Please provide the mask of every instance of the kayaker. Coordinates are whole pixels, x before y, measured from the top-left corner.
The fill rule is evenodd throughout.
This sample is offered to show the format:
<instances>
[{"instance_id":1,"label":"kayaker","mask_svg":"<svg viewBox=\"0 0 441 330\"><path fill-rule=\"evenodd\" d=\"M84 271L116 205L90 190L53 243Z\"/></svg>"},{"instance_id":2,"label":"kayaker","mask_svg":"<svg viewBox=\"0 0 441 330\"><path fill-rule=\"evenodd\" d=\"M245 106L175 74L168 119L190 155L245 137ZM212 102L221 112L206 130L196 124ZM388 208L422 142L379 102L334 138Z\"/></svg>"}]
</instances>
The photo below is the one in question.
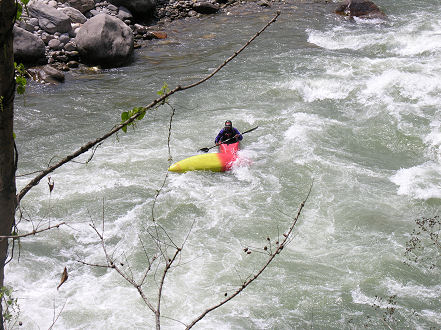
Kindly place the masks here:
<instances>
[{"instance_id":1,"label":"kayaker","mask_svg":"<svg viewBox=\"0 0 441 330\"><path fill-rule=\"evenodd\" d=\"M227 120L223 129L221 129L215 140L215 144L218 145L225 142L225 143L229 144L234 143L238 141L241 141L243 138L241 134L237 129L232 126L232 122L229 120Z\"/></svg>"}]
</instances>

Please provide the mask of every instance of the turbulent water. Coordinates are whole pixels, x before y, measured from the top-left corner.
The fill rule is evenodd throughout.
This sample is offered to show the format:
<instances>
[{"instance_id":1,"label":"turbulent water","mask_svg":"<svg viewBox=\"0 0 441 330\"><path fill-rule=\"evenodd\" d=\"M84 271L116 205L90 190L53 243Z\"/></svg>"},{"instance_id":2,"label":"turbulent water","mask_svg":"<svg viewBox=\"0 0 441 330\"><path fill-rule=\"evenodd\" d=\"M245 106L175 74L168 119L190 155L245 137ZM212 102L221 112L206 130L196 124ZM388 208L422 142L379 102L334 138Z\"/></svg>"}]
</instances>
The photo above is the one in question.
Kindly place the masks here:
<instances>
[{"instance_id":1,"label":"turbulent water","mask_svg":"<svg viewBox=\"0 0 441 330\"><path fill-rule=\"evenodd\" d=\"M20 309L21 329L48 329L55 320L56 329L153 329L154 317L135 289L113 270L88 266L77 261L104 265L105 259L100 240L89 224L95 223L99 230L104 219L104 236L108 253L119 259L127 273L139 278L147 266L145 250L153 257L152 215L176 244L187 243L166 280L161 307L163 328L180 329L193 318L231 293L266 261L263 246L274 246L283 236L312 185L312 189L290 243L262 275L238 297L212 313L197 325L199 329L386 328L439 328L441 324L441 283L440 252L423 240L424 257L413 263L404 255L417 219L439 215L441 192L441 6L438 0L376 1L388 15L388 21L346 20L331 13L336 4L280 5L281 17L237 58L206 83L175 95L169 100L175 111L171 121L170 154L168 144L171 107L165 106L147 114L135 127L99 146L88 164L70 163L50 175L56 186L50 195L46 178L23 199L19 229L24 233L35 228L65 222L59 229L21 240L7 269L7 284L13 287ZM168 29L169 38L137 51L133 65L96 74L70 73L65 83L57 86L30 85L25 98L17 97L15 129L20 160L18 174L24 174L45 168L118 124L121 112L149 103L166 82L171 88L200 80L235 52L274 15L275 8L205 17L200 24L177 22ZM215 136L227 118L241 131L260 126L243 138L241 157L249 160L228 173L191 172L166 176L170 155L174 162L196 154L199 148L212 146ZM144 289L153 303L162 270L155 263ZM57 290L63 268L68 268L69 279ZM29 181L32 175L18 177L18 190ZM83 163L89 159L91 152L77 159ZM249 256L242 249L253 248Z\"/></svg>"}]
</instances>

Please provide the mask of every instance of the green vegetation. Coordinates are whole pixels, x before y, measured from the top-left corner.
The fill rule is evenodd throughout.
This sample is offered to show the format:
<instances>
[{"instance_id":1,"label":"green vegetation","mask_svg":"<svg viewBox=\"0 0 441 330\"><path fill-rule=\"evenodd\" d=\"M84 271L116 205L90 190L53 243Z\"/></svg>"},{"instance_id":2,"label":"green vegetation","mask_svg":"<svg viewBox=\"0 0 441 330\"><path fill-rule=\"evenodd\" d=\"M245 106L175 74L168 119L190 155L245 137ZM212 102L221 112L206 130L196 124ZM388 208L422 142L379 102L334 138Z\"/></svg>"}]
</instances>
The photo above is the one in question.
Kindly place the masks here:
<instances>
[{"instance_id":1,"label":"green vegetation","mask_svg":"<svg viewBox=\"0 0 441 330\"><path fill-rule=\"evenodd\" d=\"M27 4L28 4L30 0L18 0L20 1L16 1L16 20L20 20L24 9L27 11Z\"/></svg>"},{"instance_id":2,"label":"green vegetation","mask_svg":"<svg viewBox=\"0 0 441 330\"><path fill-rule=\"evenodd\" d=\"M18 64L14 61L15 74L16 88L16 92L21 95L25 94L25 89L27 84L26 75L27 74L24 66L22 63Z\"/></svg>"},{"instance_id":3,"label":"green vegetation","mask_svg":"<svg viewBox=\"0 0 441 330\"><path fill-rule=\"evenodd\" d=\"M3 313L2 314L4 323L9 325L9 327L13 327L17 321L20 311L18 303L18 299L13 297L13 289L10 287L2 286L0 289L0 295Z\"/></svg>"},{"instance_id":4,"label":"green vegetation","mask_svg":"<svg viewBox=\"0 0 441 330\"><path fill-rule=\"evenodd\" d=\"M137 115L135 119L139 121L143 119L146 113L147 109L146 107L134 107L132 110L126 111L121 114L121 124L125 124L122 128L122 129L126 134L127 130L127 126L132 126L134 129L136 125L135 121L133 121L126 123L129 119L136 115ZM156 93L161 97L162 97L171 91L170 90L168 86L165 82L162 88ZM167 103L167 99L165 98L162 102L158 104L156 108Z\"/></svg>"}]
</instances>

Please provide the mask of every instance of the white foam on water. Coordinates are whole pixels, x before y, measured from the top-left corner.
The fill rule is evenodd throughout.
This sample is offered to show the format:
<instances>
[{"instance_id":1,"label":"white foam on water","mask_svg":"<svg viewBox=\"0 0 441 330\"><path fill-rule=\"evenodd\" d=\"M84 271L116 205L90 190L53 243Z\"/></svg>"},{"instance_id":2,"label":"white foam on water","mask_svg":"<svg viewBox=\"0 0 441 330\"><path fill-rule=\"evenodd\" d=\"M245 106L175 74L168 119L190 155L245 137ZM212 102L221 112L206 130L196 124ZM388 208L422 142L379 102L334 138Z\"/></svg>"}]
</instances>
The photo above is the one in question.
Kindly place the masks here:
<instances>
[{"instance_id":1,"label":"white foam on water","mask_svg":"<svg viewBox=\"0 0 441 330\"><path fill-rule=\"evenodd\" d=\"M364 48L386 43L383 36L376 33L361 33L355 32L346 26L336 26L326 31L322 31L307 29L306 31L308 35L308 42L323 48L331 50L349 49L354 50L360 50ZM377 22L371 21L372 23L377 24ZM368 22L370 21L364 20L362 22Z\"/></svg>"},{"instance_id":2,"label":"white foam on water","mask_svg":"<svg viewBox=\"0 0 441 330\"><path fill-rule=\"evenodd\" d=\"M431 132L424 138L424 142L428 145L427 153L428 157L429 157L434 160L441 164L441 123L439 120L435 120L430 123L431 128Z\"/></svg>"},{"instance_id":3,"label":"white foam on water","mask_svg":"<svg viewBox=\"0 0 441 330\"><path fill-rule=\"evenodd\" d=\"M439 163L431 162L427 162L420 165L406 169L400 169L394 175L390 177L391 182L395 183L398 187L397 194L408 196L412 198L426 200L432 198L441 198L441 171Z\"/></svg>"},{"instance_id":4,"label":"white foam on water","mask_svg":"<svg viewBox=\"0 0 441 330\"><path fill-rule=\"evenodd\" d=\"M295 78L295 79L285 83L281 84L281 88L284 88L295 91L300 95L305 102L311 102L328 99L333 100L344 99L348 97L349 93L353 90L353 86L347 85L344 81L333 78L307 78L301 79Z\"/></svg>"},{"instance_id":5,"label":"white foam on water","mask_svg":"<svg viewBox=\"0 0 441 330\"><path fill-rule=\"evenodd\" d=\"M439 301L441 298L441 285L436 285L428 287L427 285L425 286L409 283L404 284L395 280L391 278L385 278L383 282L388 288L390 294L396 295L400 297L415 298L419 298L427 300L432 300L434 299Z\"/></svg>"},{"instance_id":6,"label":"white foam on water","mask_svg":"<svg viewBox=\"0 0 441 330\"><path fill-rule=\"evenodd\" d=\"M441 35L439 32L441 28L441 22L440 18L435 16L434 13L429 13L429 16L423 15L414 18L413 23L412 21L395 34L394 38L397 44L396 48L393 49L399 56L413 56L439 53L441 49ZM424 24L428 21L432 22L430 25Z\"/></svg>"}]
</instances>

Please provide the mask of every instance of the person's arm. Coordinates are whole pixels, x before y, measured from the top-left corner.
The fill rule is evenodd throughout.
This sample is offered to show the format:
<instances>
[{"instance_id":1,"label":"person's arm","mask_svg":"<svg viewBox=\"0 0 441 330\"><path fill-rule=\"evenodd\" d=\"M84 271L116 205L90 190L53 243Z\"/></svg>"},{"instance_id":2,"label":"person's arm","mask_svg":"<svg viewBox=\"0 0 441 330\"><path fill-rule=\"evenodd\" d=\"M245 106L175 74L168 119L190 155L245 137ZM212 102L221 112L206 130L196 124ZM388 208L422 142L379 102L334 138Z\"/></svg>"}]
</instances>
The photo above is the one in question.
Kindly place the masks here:
<instances>
[{"instance_id":1,"label":"person's arm","mask_svg":"<svg viewBox=\"0 0 441 330\"><path fill-rule=\"evenodd\" d=\"M218 144L223 135L224 131L224 129L220 129L222 130L220 131L215 139L215 144Z\"/></svg>"},{"instance_id":2,"label":"person's arm","mask_svg":"<svg viewBox=\"0 0 441 330\"><path fill-rule=\"evenodd\" d=\"M236 140L237 141L241 141L243 138L242 134L235 128L234 128L236 135L235 134Z\"/></svg>"}]
</instances>

